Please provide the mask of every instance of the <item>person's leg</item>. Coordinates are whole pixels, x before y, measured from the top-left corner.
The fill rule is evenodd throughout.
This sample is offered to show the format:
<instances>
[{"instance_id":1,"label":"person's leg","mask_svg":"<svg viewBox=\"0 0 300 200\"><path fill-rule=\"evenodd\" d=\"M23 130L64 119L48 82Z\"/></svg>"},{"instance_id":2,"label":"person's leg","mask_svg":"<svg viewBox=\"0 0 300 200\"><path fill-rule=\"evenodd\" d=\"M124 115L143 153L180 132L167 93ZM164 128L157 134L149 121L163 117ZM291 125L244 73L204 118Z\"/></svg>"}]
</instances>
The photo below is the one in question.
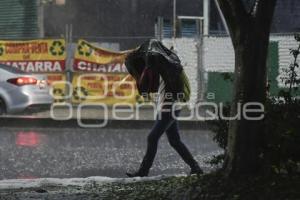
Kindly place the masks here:
<instances>
[{"instance_id":1,"label":"person's leg","mask_svg":"<svg viewBox=\"0 0 300 200\"><path fill-rule=\"evenodd\" d=\"M164 132L171 126L174 121L170 112L163 112L160 118L158 117L152 129L147 138L147 149L144 157L139 169L136 173L131 174L127 172L127 175L131 177L136 176L147 176L152 165L157 151L157 148L159 139Z\"/></svg>"},{"instance_id":2,"label":"person's leg","mask_svg":"<svg viewBox=\"0 0 300 200\"><path fill-rule=\"evenodd\" d=\"M166 131L167 136L170 144L178 153L185 162L189 165L191 169L191 173L202 173L202 171L199 166L196 160L195 160L190 152L184 143L181 141L178 129L178 124L177 120L174 120L174 121ZM176 116L180 115L179 114L179 111L176 111Z\"/></svg>"}]
</instances>

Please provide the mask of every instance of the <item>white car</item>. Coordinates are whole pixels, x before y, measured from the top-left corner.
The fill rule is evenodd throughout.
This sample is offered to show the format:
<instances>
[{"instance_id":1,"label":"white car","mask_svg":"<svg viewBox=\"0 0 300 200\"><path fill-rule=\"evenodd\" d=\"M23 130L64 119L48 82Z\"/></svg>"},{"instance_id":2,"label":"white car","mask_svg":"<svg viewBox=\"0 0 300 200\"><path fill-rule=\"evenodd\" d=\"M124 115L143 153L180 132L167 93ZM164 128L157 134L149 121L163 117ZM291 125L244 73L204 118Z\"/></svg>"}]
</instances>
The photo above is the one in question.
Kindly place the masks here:
<instances>
[{"instance_id":1,"label":"white car","mask_svg":"<svg viewBox=\"0 0 300 200\"><path fill-rule=\"evenodd\" d=\"M48 106L53 103L53 98L50 94L50 88L48 84L47 77L46 75L36 75L27 73L20 70L14 67L9 66L0 64L0 115L7 114L12 114L24 111L25 110L30 107L40 106L44 105Z\"/></svg>"}]
</instances>

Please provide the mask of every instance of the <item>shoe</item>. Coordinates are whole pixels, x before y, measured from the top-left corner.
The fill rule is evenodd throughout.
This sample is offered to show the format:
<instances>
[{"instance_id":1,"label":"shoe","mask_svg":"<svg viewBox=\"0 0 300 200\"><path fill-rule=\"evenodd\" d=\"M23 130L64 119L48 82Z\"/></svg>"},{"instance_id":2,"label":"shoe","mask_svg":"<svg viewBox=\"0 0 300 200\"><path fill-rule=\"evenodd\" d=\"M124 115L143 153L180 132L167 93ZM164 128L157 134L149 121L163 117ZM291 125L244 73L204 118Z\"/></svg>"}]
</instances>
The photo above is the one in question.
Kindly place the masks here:
<instances>
[{"instance_id":1,"label":"shoe","mask_svg":"<svg viewBox=\"0 0 300 200\"><path fill-rule=\"evenodd\" d=\"M191 175L195 174L200 175L204 173L202 169L199 167L194 167L196 168L192 168L190 172L190 176Z\"/></svg>"},{"instance_id":2,"label":"shoe","mask_svg":"<svg viewBox=\"0 0 300 200\"><path fill-rule=\"evenodd\" d=\"M147 177L148 175L149 174L145 172L141 172L137 171L139 172L132 172L134 173L128 172L126 172L126 175L131 178L136 177Z\"/></svg>"}]
</instances>

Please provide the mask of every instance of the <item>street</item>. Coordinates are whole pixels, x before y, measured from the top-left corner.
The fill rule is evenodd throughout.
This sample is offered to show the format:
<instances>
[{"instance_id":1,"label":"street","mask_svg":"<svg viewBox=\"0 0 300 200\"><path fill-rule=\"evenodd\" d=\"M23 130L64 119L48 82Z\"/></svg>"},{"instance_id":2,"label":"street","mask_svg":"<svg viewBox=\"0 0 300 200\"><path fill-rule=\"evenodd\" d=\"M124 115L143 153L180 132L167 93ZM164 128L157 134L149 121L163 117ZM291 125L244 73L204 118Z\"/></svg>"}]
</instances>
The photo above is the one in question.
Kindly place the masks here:
<instances>
[{"instance_id":1,"label":"street","mask_svg":"<svg viewBox=\"0 0 300 200\"><path fill-rule=\"evenodd\" d=\"M45 178L62 178L100 176L124 178L126 170L133 170L137 169L145 151L146 147L146 139L149 129L144 128L134 129L134 122L131 128L105 128L99 129L65 128L0 128L0 150L1 162L0 179ZM214 155L222 152L212 140L213 135L211 131L204 130L187 129L181 131L181 135L182 139L189 148L205 172L211 170L211 166L204 162ZM162 174L168 175L183 174L189 173L189 168L181 159L177 153L169 145L165 134L160 140L158 152L150 176L154 176Z\"/></svg>"}]
</instances>

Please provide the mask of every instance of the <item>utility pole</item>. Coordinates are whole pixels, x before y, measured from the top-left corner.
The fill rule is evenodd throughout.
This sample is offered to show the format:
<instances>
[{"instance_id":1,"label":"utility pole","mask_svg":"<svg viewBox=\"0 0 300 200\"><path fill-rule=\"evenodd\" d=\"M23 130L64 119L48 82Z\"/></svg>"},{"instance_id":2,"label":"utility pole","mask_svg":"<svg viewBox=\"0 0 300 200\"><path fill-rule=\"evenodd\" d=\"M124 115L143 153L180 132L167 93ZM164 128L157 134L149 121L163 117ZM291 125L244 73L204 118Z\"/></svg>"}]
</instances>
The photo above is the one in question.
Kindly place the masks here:
<instances>
[{"instance_id":1,"label":"utility pole","mask_svg":"<svg viewBox=\"0 0 300 200\"><path fill-rule=\"evenodd\" d=\"M42 38L44 37L44 3L41 1L39 1L37 2L38 6L38 19L39 33L39 37Z\"/></svg>"},{"instance_id":2,"label":"utility pole","mask_svg":"<svg viewBox=\"0 0 300 200\"><path fill-rule=\"evenodd\" d=\"M175 40L176 36L176 20L177 22L176 17L176 2L177 4L176 0L173 0L173 37Z\"/></svg>"},{"instance_id":3,"label":"utility pole","mask_svg":"<svg viewBox=\"0 0 300 200\"><path fill-rule=\"evenodd\" d=\"M209 35L209 30L210 26L209 28L210 20L210 0L203 0L203 10L204 24L204 28L203 28L204 30L203 34L205 35Z\"/></svg>"}]
</instances>

